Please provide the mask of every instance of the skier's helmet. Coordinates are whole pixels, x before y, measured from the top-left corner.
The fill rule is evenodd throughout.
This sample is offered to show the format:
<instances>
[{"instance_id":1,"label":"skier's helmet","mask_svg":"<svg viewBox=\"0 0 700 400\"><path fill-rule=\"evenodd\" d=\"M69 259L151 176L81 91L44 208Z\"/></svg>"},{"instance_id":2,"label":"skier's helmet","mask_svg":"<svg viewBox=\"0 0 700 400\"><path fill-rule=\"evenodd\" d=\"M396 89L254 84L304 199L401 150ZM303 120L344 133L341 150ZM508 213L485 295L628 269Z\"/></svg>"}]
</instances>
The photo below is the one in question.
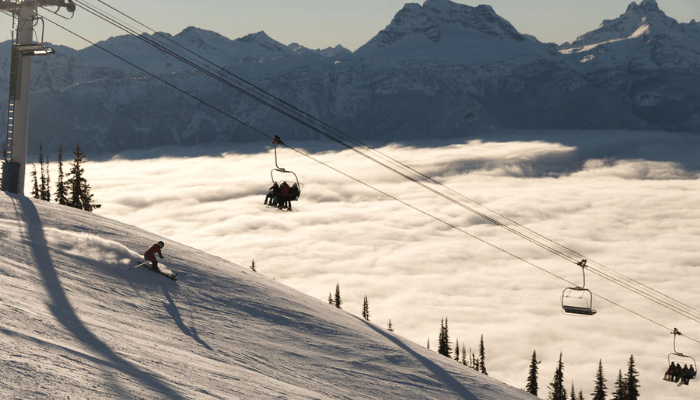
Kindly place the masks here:
<instances>
[{"instance_id":1,"label":"skier's helmet","mask_svg":"<svg viewBox=\"0 0 700 400\"><path fill-rule=\"evenodd\" d=\"M164 247L164 243L161 241L160 241L157 243L160 248L163 248Z\"/></svg>"}]
</instances>

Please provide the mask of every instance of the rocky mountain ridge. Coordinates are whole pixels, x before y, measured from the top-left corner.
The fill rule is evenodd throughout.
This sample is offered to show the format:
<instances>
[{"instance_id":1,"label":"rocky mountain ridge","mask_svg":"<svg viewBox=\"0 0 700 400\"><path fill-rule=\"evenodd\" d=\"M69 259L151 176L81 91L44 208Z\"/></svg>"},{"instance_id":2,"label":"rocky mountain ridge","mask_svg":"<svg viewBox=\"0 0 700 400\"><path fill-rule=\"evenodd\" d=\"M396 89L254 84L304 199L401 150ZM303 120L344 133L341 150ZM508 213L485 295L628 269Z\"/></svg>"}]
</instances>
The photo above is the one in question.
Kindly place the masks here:
<instances>
[{"instance_id":1,"label":"rocky mountain ridge","mask_svg":"<svg viewBox=\"0 0 700 400\"><path fill-rule=\"evenodd\" d=\"M33 59L30 149L42 142L46 148L78 142L89 152L112 152L152 145L268 140L221 113L227 114L268 134L291 139L318 139L318 134L241 94L239 88L256 91L250 83L358 139L384 142L416 139L485 137L501 129L651 130L700 131L700 95L692 89L700 84L700 26L695 20L683 25L662 13L655 0L631 3L625 13L563 47L541 42L520 32L487 5L473 7L446 0L426 0L422 5L410 3L397 13L389 25L354 53L340 47L314 51L294 43L286 47L261 31L232 41L215 33L191 27L174 36L162 33L115 37L79 51L59 46L53 56ZM9 42L0 47L0 90L7 90L9 73ZM157 42L208 70L206 74L151 46L148 42ZM103 50L116 54L139 67L128 65ZM175 90L154 77L164 80L180 89Z\"/></svg>"}]
</instances>

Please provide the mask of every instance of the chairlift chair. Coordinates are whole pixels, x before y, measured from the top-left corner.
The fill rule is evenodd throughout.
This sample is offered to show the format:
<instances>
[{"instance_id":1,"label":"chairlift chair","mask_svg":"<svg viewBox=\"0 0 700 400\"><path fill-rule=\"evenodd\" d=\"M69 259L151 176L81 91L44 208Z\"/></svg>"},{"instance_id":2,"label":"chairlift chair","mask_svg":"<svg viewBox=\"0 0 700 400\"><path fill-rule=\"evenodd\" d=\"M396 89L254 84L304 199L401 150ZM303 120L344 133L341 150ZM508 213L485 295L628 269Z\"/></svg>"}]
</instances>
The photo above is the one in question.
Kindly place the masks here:
<instances>
[{"instance_id":1,"label":"chairlift chair","mask_svg":"<svg viewBox=\"0 0 700 400\"><path fill-rule=\"evenodd\" d=\"M584 316L591 316L597 313L592 307L592 300L593 296L589 289L585 289L585 273L586 261L585 259L576 264L582 267L583 277L583 286L569 287L564 289L561 296L562 311L567 314L570 314Z\"/></svg>"},{"instance_id":2,"label":"chairlift chair","mask_svg":"<svg viewBox=\"0 0 700 400\"><path fill-rule=\"evenodd\" d=\"M278 145L284 145L279 136L275 136L271 142L274 146L275 162L275 167L271 170L270 174L273 185L278 182L280 187L284 183L296 185L296 194L284 196L284 201L295 201L299 199L301 193L302 185L299 181L298 177L294 172L278 166L277 154L276 150ZM289 208L291 211L291 204Z\"/></svg>"},{"instance_id":3,"label":"chairlift chair","mask_svg":"<svg viewBox=\"0 0 700 400\"><path fill-rule=\"evenodd\" d=\"M668 354L668 363L669 369L666 371L671 371L670 370L672 363L680 366L680 364L691 365L694 371L692 375L685 377L686 380L695 379L697 372L697 364L695 360L692 356L678 352L676 349L676 336L683 334L676 329L675 327L673 332L671 332L674 336L673 352ZM673 376L668 376L668 372L664 377L664 380L672 382L678 382L678 380L670 379L666 378L673 378ZM678 377L679 380L684 378Z\"/></svg>"}]
</instances>

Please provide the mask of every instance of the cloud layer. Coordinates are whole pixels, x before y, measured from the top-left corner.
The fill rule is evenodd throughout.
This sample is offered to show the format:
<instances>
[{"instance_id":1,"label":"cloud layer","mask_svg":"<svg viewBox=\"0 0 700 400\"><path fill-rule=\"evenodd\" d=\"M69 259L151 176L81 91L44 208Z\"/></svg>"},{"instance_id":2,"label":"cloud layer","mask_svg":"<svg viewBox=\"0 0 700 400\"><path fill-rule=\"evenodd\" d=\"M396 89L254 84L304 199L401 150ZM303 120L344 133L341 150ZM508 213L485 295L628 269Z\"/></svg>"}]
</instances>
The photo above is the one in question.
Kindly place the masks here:
<instances>
[{"instance_id":1,"label":"cloud layer","mask_svg":"<svg viewBox=\"0 0 700 400\"><path fill-rule=\"evenodd\" d=\"M676 327L687 336L678 338L677 351L700 356L700 330L696 323L589 272L585 286L613 303L594 297L597 316L585 318L561 315L560 294L570 283L581 284L581 270L577 266L384 169L350 151L314 153L314 157L432 215L434 219L285 148L278 152L280 166L293 170L305 186L295 212L282 212L262 205L275 159L271 152L244 154L231 145L162 152L168 156L139 160L139 153L85 164L87 178L102 208L95 212L157 233L166 240L175 240L248 267L254 259L258 271L325 302L339 282L345 311L360 316L363 297L368 296L372 322L384 327L390 319L397 333L436 349L441 318L448 317L450 338L476 351L480 335L484 335L489 374L516 387L524 387L533 349L543 362L540 366L540 395L545 398L560 351L563 356L568 391L573 380L577 392L591 393L598 362L601 358L610 393L619 369L626 370L628 357L633 354L640 372L642 397L676 399L700 396L697 384L679 388L661 380L674 342L669 329ZM696 247L700 230L700 185L695 176L672 162L592 159L580 164L574 147L542 142L491 143L478 141L431 148L388 146L380 150L430 176L479 204L462 201L486 213L480 204L615 270L698 308L700 296L695 289L700 273ZM448 227L453 225L469 234Z\"/></svg>"}]
</instances>

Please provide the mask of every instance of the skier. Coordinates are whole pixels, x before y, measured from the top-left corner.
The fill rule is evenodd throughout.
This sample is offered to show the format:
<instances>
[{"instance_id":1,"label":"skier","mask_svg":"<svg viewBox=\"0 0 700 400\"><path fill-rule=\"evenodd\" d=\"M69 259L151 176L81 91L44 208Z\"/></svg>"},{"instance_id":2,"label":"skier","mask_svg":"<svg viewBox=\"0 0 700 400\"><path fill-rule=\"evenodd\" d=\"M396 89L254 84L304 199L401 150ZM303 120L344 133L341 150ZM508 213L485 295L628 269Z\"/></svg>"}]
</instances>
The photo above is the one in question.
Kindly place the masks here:
<instances>
[{"instance_id":1,"label":"skier","mask_svg":"<svg viewBox=\"0 0 700 400\"><path fill-rule=\"evenodd\" d=\"M155 256L156 252L160 258L163 258L161 250L164 246L164 244L162 241L158 241L157 243L153 245L145 252L144 257L146 261L151 261L152 267L155 271L159 271L157 258L156 260Z\"/></svg>"}]
</instances>

